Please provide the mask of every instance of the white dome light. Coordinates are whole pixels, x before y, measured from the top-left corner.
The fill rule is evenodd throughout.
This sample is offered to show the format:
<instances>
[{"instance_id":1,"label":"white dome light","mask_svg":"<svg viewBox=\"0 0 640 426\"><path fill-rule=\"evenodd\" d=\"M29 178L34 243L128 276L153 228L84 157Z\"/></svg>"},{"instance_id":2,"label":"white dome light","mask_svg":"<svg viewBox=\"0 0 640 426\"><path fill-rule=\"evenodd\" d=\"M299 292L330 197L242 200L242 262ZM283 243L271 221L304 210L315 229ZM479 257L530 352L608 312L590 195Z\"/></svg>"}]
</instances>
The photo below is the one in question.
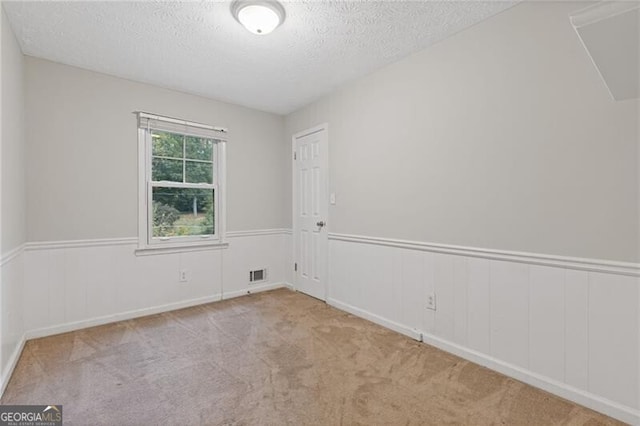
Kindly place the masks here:
<instances>
[{"instance_id":1,"label":"white dome light","mask_svg":"<svg viewBox=\"0 0 640 426\"><path fill-rule=\"evenodd\" d=\"M278 3L274 1L249 1L237 0L232 3L231 10L234 16L246 29L255 34L262 35L268 34L280 25L284 20L285 15L283 7Z\"/></svg>"}]
</instances>

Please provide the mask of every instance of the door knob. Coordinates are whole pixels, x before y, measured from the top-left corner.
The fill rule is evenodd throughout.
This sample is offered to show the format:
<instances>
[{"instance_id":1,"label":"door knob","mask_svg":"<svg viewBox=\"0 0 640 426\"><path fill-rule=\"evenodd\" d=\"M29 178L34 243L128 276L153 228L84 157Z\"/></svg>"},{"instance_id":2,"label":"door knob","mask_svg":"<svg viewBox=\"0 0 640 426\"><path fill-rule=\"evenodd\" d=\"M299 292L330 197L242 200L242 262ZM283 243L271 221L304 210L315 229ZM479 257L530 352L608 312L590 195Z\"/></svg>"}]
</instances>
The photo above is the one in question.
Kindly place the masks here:
<instances>
[{"instance_id":1,"label":"door knob","mask_svg":"<svg viewBox=\"0 0 640 426\"><path fill-rule=\"evenodd\" d=\"M325 226L327 224L323 221L318 221L316 225L321 228Z\"/></svg>"}]
</instances>

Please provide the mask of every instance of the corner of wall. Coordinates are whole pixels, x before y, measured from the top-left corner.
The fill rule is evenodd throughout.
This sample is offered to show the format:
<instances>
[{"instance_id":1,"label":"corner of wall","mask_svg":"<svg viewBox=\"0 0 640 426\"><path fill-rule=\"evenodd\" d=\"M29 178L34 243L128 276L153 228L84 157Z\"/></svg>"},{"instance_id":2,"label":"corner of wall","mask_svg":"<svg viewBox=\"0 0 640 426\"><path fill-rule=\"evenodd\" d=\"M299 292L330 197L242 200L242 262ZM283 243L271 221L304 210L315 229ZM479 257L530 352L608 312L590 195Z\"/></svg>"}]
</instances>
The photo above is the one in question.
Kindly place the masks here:
<instances>
[{"instance_id":1,"label":"corner of wall","mask_svg":"<svg viewBox=\"0 0 640 426\"><path fill-rule=\"evenodd\" d=\"M0 101L0 236L0 334L0 396L4 390L21 353L24 343L23 299L24 275L24 251L26 236L25 209L26 211L25 188L24 87L24 56L8 21L3 7L0 4Z\"/></svg>"}]
</instances>

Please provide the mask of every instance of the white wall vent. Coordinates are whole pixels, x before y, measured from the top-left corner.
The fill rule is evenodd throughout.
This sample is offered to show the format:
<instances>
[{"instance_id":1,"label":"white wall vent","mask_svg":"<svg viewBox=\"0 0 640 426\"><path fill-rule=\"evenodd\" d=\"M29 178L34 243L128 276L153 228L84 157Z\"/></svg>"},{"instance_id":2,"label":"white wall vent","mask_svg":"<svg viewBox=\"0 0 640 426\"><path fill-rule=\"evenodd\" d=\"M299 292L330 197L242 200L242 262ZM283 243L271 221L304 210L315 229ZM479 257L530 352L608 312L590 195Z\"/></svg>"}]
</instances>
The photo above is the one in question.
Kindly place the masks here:
<instances>
[{"instance_id":1,"label":"white wall vent","mask_svg":"<svg viewBox=\"0 0 640 426\"><path fill-rule=\"evenodd\" d=\"M268 269L264 268L263 269L251 270L249 273L249 282L250 284L254 283L263 282L267 280L267 270Z\"/></svg>"},{"instance_id":2,"label":"white wall vent","mask_svg":"<svg viewBox=\"0 0 640 426\"><path fill-rule=\"evenodd\" d=\"M570 16L570 20L595 66L612 96L616 100L634 99L640 97L640 3L635 1L602 1L578 11Z\"/></svg>"}]
</instances>

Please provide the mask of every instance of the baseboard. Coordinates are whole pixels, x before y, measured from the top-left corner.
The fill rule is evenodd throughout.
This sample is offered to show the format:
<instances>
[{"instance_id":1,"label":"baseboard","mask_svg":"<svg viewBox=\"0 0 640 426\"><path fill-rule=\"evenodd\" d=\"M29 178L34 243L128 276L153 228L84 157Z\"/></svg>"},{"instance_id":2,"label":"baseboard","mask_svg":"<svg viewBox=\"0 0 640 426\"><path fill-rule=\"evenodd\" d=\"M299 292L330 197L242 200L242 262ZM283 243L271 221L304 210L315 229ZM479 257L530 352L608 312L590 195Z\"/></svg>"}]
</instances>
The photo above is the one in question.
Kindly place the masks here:
<instances>
[{"instance_id":1,"label":"baseboard","mask_svg":"<svg viewBox=\"0 0 640 426\"><path fill-rule=\"evenodd\" d=\"M19 343L16 347L11 355L6 371L3 372L0 381L0 398L3 394L11 378L25 345L27 338L23 335Z\"/></svg>"},{"instance_id":2,"label":"baseboard","mask_svg":"<svg viewBox=\"0 0 640 426\"><path fill-rule=\"evenodd\" d=\"M115 314L98 317L39 329L27 331L25 334L26 340L49 336L73 331L77 330L141 317L181 309L222 300L222 294L216 294L209 296L172 303Z\"/></svg>"},{"instance_id":3,"label":"baseboard","mask_svg":"<svg viewBox=\"0 0 640 426\"><path fill-rule=\"evenodd\" d=\"M245 289L236 291L228 292L223 292L222 300L225 300L242 296L250 294L262 292L276 289L281 288L291 288L287 283L268 283L270 284L257 285L253 285L249 286Z\"/></svg>"},{"instance_id":4,"label":"baseboard","mask_svg":"<svg viewBox=\"0 0 640 426\"><path fill-rule=\"evenodd\" d=\"M27 331L22 338L20 343L13 352L8 367L0 379L0 397L1 397L12 375L27 340L55 335L92 327L146 316L195 306L240 296L247 295L247 291L242 291L225 293L224 295L219 294L178 302L130 311L68 323L50 327ZM256 286L250 288L251 293L260 292L281 288L292 288L291 283L276 283Z\"/></svg>"},{"instance_id":5,"label":"baseboard","mask_svg":"<svg viewBox=\"0 0 640 426\"><path fill-rule=\"evenodd\" d=\"M530 385L630 424L640 424L640 411L617 403L524 369L476 351L445 340L422 331L416 330L367 311L339 301L335 299L328 299L327 303L334 307L370 321L382 326L450 353L503 374Z\"/></svg>"},{"instance_id":6,"label":"baseboard","mask_svg":"<svg viewBox=\"0 0 640 426\"><path fill-rule=\"evenodd\" d=\"M568 385L505 362L487 355L442 339L427 333L422 332L422 341L425 343L498 372L576 403L630 424L640 424L640 411L617 403Z\"/></svg>"},{"instance_id":7,"label":"baseboard","mask_svg":"<svg viewBox=\"0 0 640 426\"><path fill-rule=\"evenodd\" d=\"M415 340L420 340L421 336L420 331L403 325L367 311L339 301L335 299L330 298L326 300L328 304L336 308L360 317L409 337Z\"/></svg>"},{"instance_id":8,"label":"baseboard","mask_svg":"<svg viewBox=\"0 0 640 426\"><path fill-rule=\"evenodd\" d=\"M74 331L82 329L145 316L181 309L231 298L242 296L247 294L247 289L242 291L230 292L162 305L99 317L28 331L24 334L26 339L34 339ZM256 286L250 288L251 293L271 290L284 287L292 287L288 283L275 283Z\"/></svg>"}]
</instances>

